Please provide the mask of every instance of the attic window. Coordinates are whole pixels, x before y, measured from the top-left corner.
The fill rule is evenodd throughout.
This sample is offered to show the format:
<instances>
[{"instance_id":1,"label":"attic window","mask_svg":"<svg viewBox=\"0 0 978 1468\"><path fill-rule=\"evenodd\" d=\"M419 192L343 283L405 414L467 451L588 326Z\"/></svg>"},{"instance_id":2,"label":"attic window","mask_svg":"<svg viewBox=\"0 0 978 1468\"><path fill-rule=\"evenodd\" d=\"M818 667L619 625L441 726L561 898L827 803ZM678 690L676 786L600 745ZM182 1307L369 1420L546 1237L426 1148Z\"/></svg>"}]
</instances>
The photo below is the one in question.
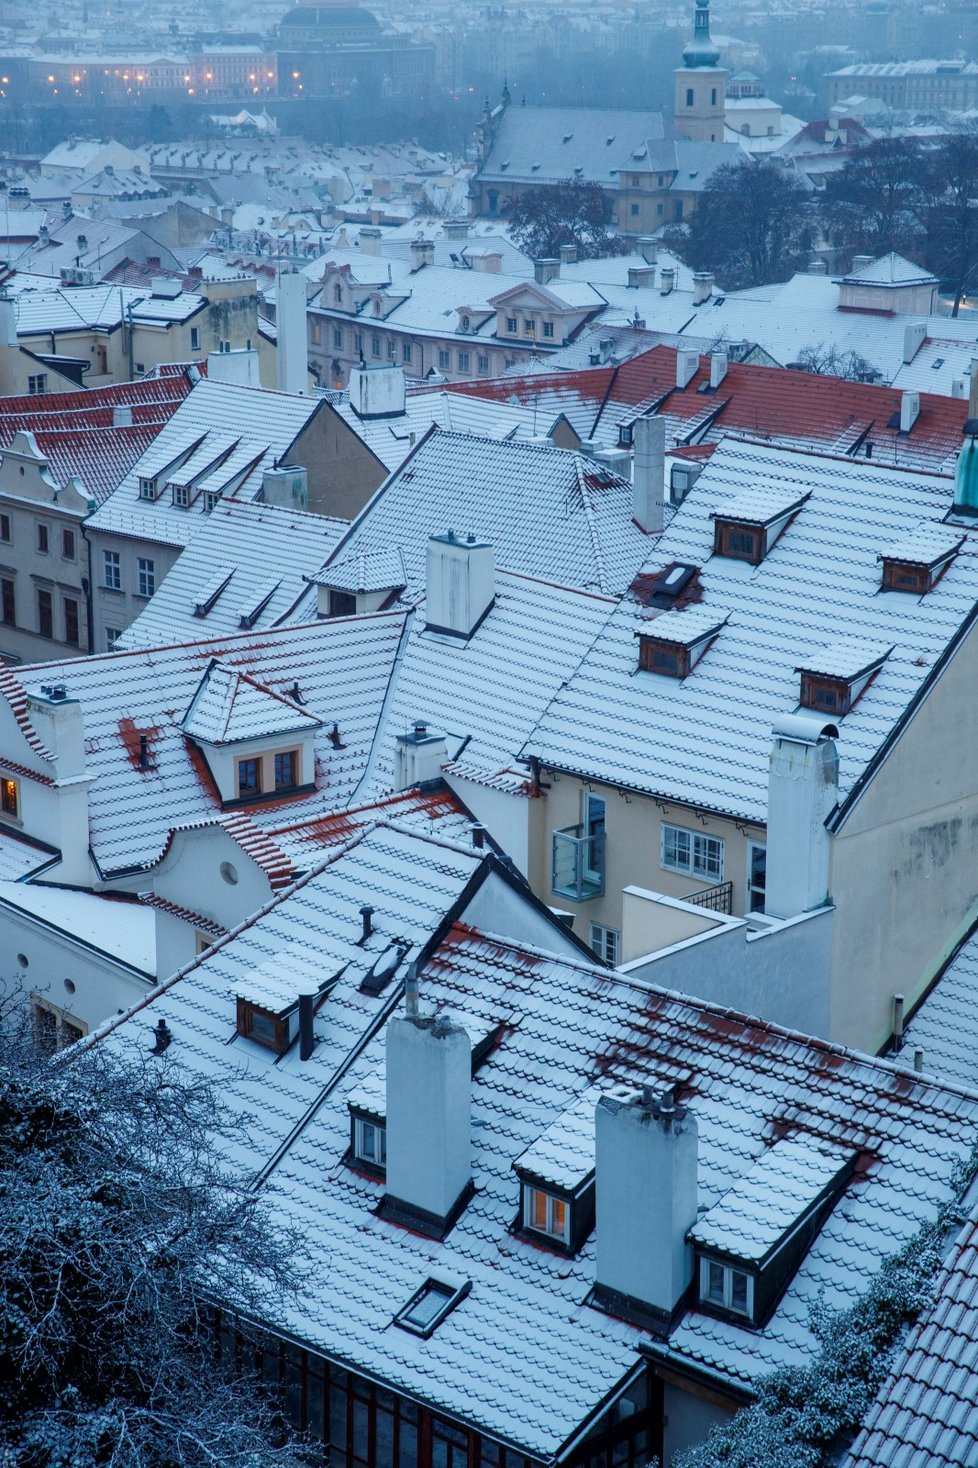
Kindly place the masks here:
<instances>
[{"instance_id":1,"label":"attic window","mask_svg":"<svg viewBox=\"0 0 978 1468\"><path fill-rule=\"evenodd\" d=\"M633 426L630 424L620 424L618 432L618 442L620 447L631 447L633 440Z\"/></svg>"},{"instance_id":2,"label":"attic window","mask_svg":"<svg viewBox=\"0 0 978 1468\"><path fill-rule=\"evenodd\" d=\"M697 1255L697 1284L700 1305L709 1312L744 1323L763 1326L848 1181L858 1154L854 1149L806 1134L777 1140L692 1227L687 1236Z\"/></svg>"},{"instance_id":3,"label":"attic window","mask_svg":"<svg viewBox=\"0 0 978 1468\"><path fill-rule=\"evenodd\" d=\"M237 1000L236 1029L239 1036L250 1039L277 1054L284 1054L289 1044L289 1025L286 1017L238 996Z\"/></svg>"},{"instance_id":4,"label":"attic window","mask_svg":"<svg viewBox=\"0 0 978 1468\"><path fill-rule=\"evenodd\" d=\"M544 1189L524 1183L522 1188L523 1198L523 1227L566 1245L570 1242L570 1219L571 1209L568 1200Z\"/></svg>"},{"instance_id":5,"label":"attic window","mask_svg":"<svg viewBox=\"0 0 978 1468\"><path fill-rule=\"evenodd\" d=\"M361 1170L378 1178L386 1177L386 1119L376 1114L350 1106L351 1139L348 1160Z\"/></svg>"},{"instance_id":6,"label":"attic window","mask_svg":"<svg viewBox=\"0 0 978 1468\"><path fill-rule=\"evenodd\" d=\"M714 530L714 553L728 558L743 560L755 565L760 564L788 524L808 498L807 494L802 496L765 489L747 492L712 511Z\"/></svg>"},{"instance_id":7,"label":"attic window","mask_svg":"<svg viewBox=\"0 0 978 1468\"><path fill-rule=\"evenodd\" d=\"M670 611L654 619L648 632L639 632L639 656L638 665L640 670L678 679L688 676L721 630L726 620L725 616L705 607L696 607L681 611Z\"/></svg>"},{"instance_id":8,"label":"attic window","mask_svg":"<svg viewBox=\"0 0 978 1468\"><path fill-rule=\"evenodd\" d=\"M343 617L355 615L357 610L357 599L355 594L346 591L330 588L328 598L328 617Z\"/></svg>"},{"instance_id":9,"label":"attic window","mask_svg":"<svg viewBox=\"0 0 978 1468\"><path fill-rule=\"evenodd\" d=\"M455 1281L445 1277L429 1277L398 1314L394 1315L394 1323L403 1329L427 1339L471 1289L471 1281Z\"/></svg>"},{"instance_id":10,"label":"attic window","mask_svg":"<svg viewBox=\"0 0 978 1468\"><path fill-rule=\"evenodd\" d=\"M850 639L822 649L795 669L801 674L799 706L842 717L849 711L886 660L891 648L867 644Z\"/></svg>"},{"instance_id":11,"label":"attic window","mask_svg":"<svg viewBox=\"0 0 978 1468\"><path fill-rule=\"evenodd\" d=\"M689 648L662 639L644 635L640 637L639 666L642 670L680 679L686 677L690 671Z\"/></svg>"},{"instance_id":12,"label":"attic window","mask_svg":"<svg viewBox=\"0 0 978 1468\"><path fill-rule=\"evenodd\" d=\"M138 485L138 493L141 500L155 501L157 494L157 482L155 478L146 476L139 476Z\"/></svg>"},{"instance_id":13,"label":"attic window","mask_svg":"<svg viewBox=\"0 0 978 1468\"><path fill-rule=\"evenodd\" d=\"M902 541L887 547L878 558L882 563L881 589L923 595L931 590L954 559L964 538L955 532L945 533L933 527L921 526Z\"/></svg>"},{"instance_id":14,"label":"attic window","mask_svg":"<svg viewBox=\"0 0 978 1468\"><path fill-rule=\"evenodd\" d=\"M759 525L748 525L716 519L714 525L714 552L725 557L744 560L756 565L762 561L764 549L764 537L763 528Z\"/></svg>"}]
</instances>

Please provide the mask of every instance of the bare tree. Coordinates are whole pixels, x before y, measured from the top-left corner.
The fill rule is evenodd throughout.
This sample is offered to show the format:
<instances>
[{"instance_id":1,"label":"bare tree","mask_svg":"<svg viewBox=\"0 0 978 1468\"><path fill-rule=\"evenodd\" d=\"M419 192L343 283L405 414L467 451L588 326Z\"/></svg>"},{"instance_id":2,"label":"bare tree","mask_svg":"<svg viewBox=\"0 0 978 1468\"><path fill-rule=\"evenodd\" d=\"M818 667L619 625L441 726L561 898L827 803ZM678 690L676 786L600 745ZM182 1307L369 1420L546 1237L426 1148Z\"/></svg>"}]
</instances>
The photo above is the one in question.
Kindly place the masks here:
<instances>
[{"instance_id":1,"label":"bare tree","mask_svg":"<svg viewBox=\"0 0 978 1468\"><path fill-rule=\"evenodd\" d=\"M620 254L628 247L607 226L607 204L601 187L595 183L566 180L554 186L531 189L511 201L507 209L510 231L515 242L533 258L558 258L561 245L575 244L581 259Z\"/></svg>"},{"instance_id":2,"label":"bare tree","mask_svg":"<svg viewBox=\"0 0 978 1468\"><path fill-rule=\"evenodd\" d=\"M809 193L798 178L773 162L752 162L747 159L717 168L701 191L695 211L687 225L666 232L666 244L694 270L712 270L727 290L785 280L806 263L814 239L814 216Z\"/></svg>"},{"instance_id":3,"label":"bare tree","mask_svg":"<svg viewBox=\"0 0 978 1468\"><path fill-rule=\"evenodd\" d=\"M219 1135L227 1124L211 1087L183 1074L165 1052L121 1059L105 1046L76 1046L53 1063L34 1053L24 1037L6 1028L0 1038L0 1437L5 1463L33 1468L284 1468L298 1461L276 1422L273 1403L257 1400L254 1386L240 1387L217 1362L209 1302L215 1296L260 1317L269 1297L290 1290L290 1243L270 1228L257 1195L223 1163Z\"/></svg>"},{"instance_id":4,"label":"bare tree","mask_svg":"<svg viewBox=\"0 0 978 1468\"><path fill-rule=\"evenodd\" d=\"M838 173L827 177L822 212L826 232L833 245L847 254L867 252L878 256L890 251L908 254L921 251L925 237L920 213L926 196L926 170L918 143L906 137L883 137L861 147Z\"/></svg>"},{"instance_id":5,"label":"bare tree","mask_svg":"<svg viewBox=\"0 0 978 1468\"><path fill-rule=\"evenodd\" d=\"M955 294L952 315L957 316L964 293L978 270L978 127L973 126L943 138L928 156L927 197L923 210L928 232L928 255L930 266Z\"/></svg>"},{"instance_id":6,"label":"bare tree","mask_svg":"<svg viewBox=\"0 0 978 1468\"><path fill-rule=\"evenodd\" d=\"M853 349L843 350L834 345L819 344L800 349L796 360L789 366L817 375L830 376L858 382L873 383L882 382L883 373L861 354Z\"/></svg>"}]
</instances>

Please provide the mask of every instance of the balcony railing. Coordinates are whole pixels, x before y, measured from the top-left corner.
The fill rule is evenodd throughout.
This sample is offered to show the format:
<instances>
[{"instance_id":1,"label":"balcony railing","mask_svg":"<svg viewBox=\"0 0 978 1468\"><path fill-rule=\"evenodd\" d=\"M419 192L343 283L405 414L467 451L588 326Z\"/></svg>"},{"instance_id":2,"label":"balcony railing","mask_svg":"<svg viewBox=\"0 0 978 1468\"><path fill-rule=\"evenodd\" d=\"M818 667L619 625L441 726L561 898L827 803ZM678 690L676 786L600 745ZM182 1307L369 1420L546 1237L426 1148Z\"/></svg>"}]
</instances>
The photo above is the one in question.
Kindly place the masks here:
<instances>
[{"instance_id":1,"label":"balcony railing","mask_svg":"<svg viewBox=\"0 0 978 1468\"><path fill-rule=\"evenodd\" d=\"M733 903L733 885L731 880L720 884L707 887L686 895L683 900L689 903L700 906L706 909L728 915L732 915Z\"/></svg>"},{"instance_id":2,"label":"balcony railing","mask_svg":"<svg viewBox=\"0 0 978 1468\"><path fill-rule=\"evenodd\" d=\"M587 835L582 824L553 832L553 892L571 900L583 901L600 895L604 892L605 876L605 834Z\"/></svg>"}]
</instances>

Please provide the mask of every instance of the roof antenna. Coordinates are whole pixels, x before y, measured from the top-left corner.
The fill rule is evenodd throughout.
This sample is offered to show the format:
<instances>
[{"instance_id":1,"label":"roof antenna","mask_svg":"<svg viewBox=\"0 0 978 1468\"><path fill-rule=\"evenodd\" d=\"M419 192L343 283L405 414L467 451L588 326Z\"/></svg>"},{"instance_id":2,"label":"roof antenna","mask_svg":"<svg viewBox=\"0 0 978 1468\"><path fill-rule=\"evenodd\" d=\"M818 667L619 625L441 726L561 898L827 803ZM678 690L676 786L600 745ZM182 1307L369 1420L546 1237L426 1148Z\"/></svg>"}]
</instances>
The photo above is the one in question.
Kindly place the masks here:
<instances>
[{"instance_id":1,"label":"roof antenna","mask_svg":"<svg viewBox=\"0 0 978 1468\"><path fill-rule=\"evenodd\" d=\"M173 1036L165 1021L162 1017L157 1023L153 1032L154 1042L151 1053L157 1055L162 1055L172 1042Z\"/></svg>"}]
</instances>

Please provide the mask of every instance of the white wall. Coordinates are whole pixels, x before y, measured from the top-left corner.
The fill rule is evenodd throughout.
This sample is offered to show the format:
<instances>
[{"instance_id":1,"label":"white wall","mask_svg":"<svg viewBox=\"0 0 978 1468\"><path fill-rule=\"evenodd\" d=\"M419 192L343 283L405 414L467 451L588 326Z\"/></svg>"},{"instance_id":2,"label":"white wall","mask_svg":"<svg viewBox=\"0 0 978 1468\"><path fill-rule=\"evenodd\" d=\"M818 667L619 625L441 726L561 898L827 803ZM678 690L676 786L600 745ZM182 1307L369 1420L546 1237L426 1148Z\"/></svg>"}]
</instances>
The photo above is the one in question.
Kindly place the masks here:
<instances>
[{"instance_id":1,"label":"white wall","mask_svg":"<svg viewBox=\"0 0 978 1468\"><path fill-rule=\"evenodd\" d=\"M451 772L445 772L444 777L449 787L487 830L503 851L510 857L523 875L528 875L529 863L529 797L509 794L463 778Z\"/></svg>"},{"instance_id":2,"label":"white wall","mask_svg":"<svg viewBox=\"0 0 978 1468\"><path fill-rule=\"evenodd\" d=\"M640 980L828 1039L831 1033L831 969L834 908L823 908L782 922L764 918L765 928L754 929L748 921L728 924L622 966L624 972Z\"/></svg>"}]
</instances>

